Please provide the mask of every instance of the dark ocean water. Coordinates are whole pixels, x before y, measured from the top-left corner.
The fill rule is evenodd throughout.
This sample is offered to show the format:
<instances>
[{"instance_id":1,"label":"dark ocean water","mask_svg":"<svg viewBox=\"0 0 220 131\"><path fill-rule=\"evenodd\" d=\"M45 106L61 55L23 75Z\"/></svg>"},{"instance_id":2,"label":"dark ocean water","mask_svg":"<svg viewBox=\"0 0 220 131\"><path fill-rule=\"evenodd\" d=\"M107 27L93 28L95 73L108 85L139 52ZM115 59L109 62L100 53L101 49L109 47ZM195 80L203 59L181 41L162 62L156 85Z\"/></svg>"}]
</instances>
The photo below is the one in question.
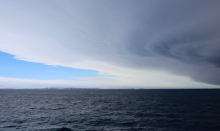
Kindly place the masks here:
<instances>
[{"instance_id":1,"label":"dark ocean water","mask_svg":"<svg viewBox=\"0 0 220 131\"><path fill-rule=\"evenodd\" d=\"M131 131L135 130L139 131L143 130L156 131L220 131L220 90L0 90L0 131L20 131L30 130L37 131L52 131L71 130L75 131L94 130Z\"/></svg>"}]
</instances>

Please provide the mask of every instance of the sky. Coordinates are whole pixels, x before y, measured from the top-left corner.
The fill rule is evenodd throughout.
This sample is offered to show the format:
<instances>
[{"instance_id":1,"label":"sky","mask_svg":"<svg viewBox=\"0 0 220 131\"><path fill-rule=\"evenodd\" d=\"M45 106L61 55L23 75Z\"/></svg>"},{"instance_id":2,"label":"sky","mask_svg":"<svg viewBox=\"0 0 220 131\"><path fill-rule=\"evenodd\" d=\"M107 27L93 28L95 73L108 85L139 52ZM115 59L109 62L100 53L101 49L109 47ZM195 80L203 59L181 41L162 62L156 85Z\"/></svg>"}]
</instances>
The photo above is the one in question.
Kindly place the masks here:
<instances>
[{"instance_id":1,"label":"sky","mask_svg":"<svg viewBox=\"0 0 220 131\"><path fill-rule=\"evenodd\" d=\"M64 88L68 87L87 88L112 88L116 89L133 88L159 89L168 88L220 88L220 0L109 0L36 0L0 0L0 88L46 88L51 87Z\"/></svg>"}]
</instances>

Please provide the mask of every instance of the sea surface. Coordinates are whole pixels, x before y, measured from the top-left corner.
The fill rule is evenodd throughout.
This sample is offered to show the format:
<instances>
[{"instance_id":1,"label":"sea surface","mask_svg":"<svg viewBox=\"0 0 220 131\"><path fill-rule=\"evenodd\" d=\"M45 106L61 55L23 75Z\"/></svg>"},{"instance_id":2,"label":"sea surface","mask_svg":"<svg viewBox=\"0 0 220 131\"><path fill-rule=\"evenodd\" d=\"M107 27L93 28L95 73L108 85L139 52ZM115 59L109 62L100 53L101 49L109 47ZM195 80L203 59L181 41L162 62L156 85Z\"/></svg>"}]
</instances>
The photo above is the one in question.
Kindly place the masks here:
<instances>
[{"instance_id":1,"label":"sea surface","mask_svg":"<svg viewBox=\"0 0 220 131\"><path fill-rule=\"evenodd\" d=\"M0 131L82 131L90 131L94 130L107 131L220 131L220 90L215 89L211 90L200 89L184 90L136 90L92 90L86 89L84 90L0 90Z\"/></svg>"}]
</instances>

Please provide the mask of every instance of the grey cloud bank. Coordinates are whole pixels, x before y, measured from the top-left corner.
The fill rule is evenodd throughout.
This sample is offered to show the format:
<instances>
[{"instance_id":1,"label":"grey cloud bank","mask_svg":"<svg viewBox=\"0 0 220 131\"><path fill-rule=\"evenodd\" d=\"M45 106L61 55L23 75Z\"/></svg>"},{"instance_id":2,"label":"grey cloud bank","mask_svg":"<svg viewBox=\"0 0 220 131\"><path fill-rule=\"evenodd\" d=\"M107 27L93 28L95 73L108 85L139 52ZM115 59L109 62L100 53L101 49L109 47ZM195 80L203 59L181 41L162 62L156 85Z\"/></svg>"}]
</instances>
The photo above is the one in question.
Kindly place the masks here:
<instances>
[{"instance_id":1,"label":"grey cloud bank","mask_svg":"<svg viewBox=\"0 0 220 131\"><path fill-rule=\"evenodd\" d=\"M164 1L142 0L120 0L102 1L104 0L88 1L81 0L79 1L69 1L65 0L61 1L45 1L0 1L0 13L1 17L0 28L1 39L0 50L14 55L19 59L53 65L58 65L74 67L74 63L88 60L106 63L115 66L141 70L150 69L166 71L177 75L186 76L196 81L211 84L220 85L220 0L168 0ZM93 69L93 67L88 67L84 66L83 68Z\"/></svg>"}]
</instances>

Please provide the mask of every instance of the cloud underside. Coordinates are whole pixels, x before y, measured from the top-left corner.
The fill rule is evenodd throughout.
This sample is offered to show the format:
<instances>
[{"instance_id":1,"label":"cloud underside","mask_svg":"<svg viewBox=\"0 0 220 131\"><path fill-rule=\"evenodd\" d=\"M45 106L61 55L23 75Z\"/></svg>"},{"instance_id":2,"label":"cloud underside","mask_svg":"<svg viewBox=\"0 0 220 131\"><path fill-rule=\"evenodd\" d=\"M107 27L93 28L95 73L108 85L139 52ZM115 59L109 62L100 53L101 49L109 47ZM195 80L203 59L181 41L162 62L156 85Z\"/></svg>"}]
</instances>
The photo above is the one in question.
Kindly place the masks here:
<instances>
[{"instance_id":1,"label":"cloud underside","mask_svg":"<svg viewBox=\"0 0 220 131\"><path fill-rule=\"evenodd\" d=\"M157 1L136 1L123 0L119 1L30 1L22 2L12 1L15 3L4 1L0 6L2 11L0 13L2 17L0 24L1 29L0 34L0 51L15 55L15 59L41 63L49 65L56 65L76 68L97 70L101 73L118 76L113 79L119 81L118 85L134 85L138 83L141 86L160 86L165 86L166 83L162 84L159 82L167 82L167 85L186 86L202 86L199 82L214 85L220 85L220 13L220 1L216 0L210 1L197 0ZM132 77L133 83L125 84ZM108 80L107 84L114 83L114 81ZM30 5L36 5L33 9ZM170 78L165 78L167 74Z\"/></svg>"}]
</instances>

